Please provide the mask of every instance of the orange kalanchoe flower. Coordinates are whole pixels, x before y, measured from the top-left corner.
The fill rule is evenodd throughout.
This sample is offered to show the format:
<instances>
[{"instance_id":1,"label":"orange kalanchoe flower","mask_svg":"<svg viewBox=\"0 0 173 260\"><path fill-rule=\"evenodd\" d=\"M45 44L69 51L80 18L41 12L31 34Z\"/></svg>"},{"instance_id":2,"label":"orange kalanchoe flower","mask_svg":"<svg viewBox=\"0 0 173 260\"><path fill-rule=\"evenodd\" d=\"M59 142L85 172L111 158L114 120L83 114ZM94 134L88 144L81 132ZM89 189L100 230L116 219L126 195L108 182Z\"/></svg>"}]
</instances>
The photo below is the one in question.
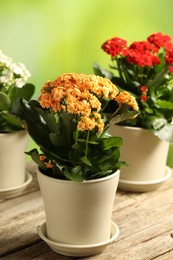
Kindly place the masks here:
<instances>
[{"instance_id":1,"label":"orange kalanchoe flower","mask_svg":"<svg viewBox=\"0 0 173 260\"><path fill-rule=\"evenodd\" d=\"M39 102L43 108L51 108L55 112L62 112L62 111L77 115L78 117L78 130L82 131L94 129L97 125L99 132L102 132L104 128L104 124L101 118L100 113L101 109L101 105L100 99L105 99L116 100L119 104L124 103L128 103L133 109L138 110L137 104L134 98L130 94L128 95L129 99L127 100L124 96L120 96L119 90L109 79L94 75L77 74L73 73L66 73L68 74L63 74L53 81L49 81L42 87L41 94L39 98ZM120 98L124 101L119 102Z\"/></svg>"},{"instance_id":2,"label":"orange kalanchoe flower","mask_svg":"<svg viewBox=\"0 0 173 260\"><path fill-rule=\"evenodd\" d=\"M138 110L138 105L135 98L131 95L130 94L129 92L125 91L124 91L120 93L119 94L116 98L117 102L120 104L127 104L133 108L134 110Z\"/></svg>"}]
</instances>

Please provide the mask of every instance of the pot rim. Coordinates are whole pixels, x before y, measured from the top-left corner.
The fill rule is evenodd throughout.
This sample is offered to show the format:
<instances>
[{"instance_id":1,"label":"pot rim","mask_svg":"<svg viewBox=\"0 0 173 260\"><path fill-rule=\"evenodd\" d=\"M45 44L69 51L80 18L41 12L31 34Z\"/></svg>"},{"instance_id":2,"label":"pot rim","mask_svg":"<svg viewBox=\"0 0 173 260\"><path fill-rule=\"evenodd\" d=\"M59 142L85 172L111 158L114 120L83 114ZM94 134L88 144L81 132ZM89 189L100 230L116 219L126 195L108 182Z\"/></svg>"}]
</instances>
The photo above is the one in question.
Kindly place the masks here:
<instances>
[{"instance_id":1,"label":"pot rim","mask_svg":"<svg viewBox=\"0 0 173 260\"><path fill-rule=\"evenodd\" d=\"M133 126L120 125L116 125L116 127L121 127L126 128L131 130L142 131L150 132L150 130L145 128Z\"/></svg>"},{"instance_id":2,"label":"pot rim","mask_svg":"<svg viewBox=\"0 0 173 260\"><path fill-rule=\"evenodd\" d=\"M83 185L94 183L96 183L106 181L115 177L119 175L120 173L120 169L119 169L115 172L110 175L107 176L102 178L95 179L89 180L85 180L82 182L78 182L67 180L58 179L48 176L44 174L40 171L38 166L37 165L36 170L37 174L41 176L43 176L43 178L47 179L47 181L51 182L55 182L64 184Z\"/></svg>"},{"instance_id":3,"label":"pot rim","mask_svg":"<svg viewBox=\"0 0 173 260\"><path fill-rule=\"evenodd\" d=\"M1 133L0 131L0 136L13 135L17 135L22 133L22 134L26 133L27 134L28 133L27 129L24 129L20 130L11 132L7 132Z\"/></svg>"}]
</instances>

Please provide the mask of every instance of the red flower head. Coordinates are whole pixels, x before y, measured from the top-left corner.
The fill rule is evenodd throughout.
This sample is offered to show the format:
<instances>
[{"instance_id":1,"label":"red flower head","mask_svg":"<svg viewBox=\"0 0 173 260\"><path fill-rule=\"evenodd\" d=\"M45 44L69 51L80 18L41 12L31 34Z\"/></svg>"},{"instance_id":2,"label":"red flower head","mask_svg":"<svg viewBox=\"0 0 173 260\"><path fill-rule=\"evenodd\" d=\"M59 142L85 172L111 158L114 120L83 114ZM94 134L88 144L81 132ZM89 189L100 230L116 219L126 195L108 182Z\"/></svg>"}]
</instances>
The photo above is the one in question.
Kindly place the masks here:
<instances>
[{"instance_id":1,"label":"red flower head","mask_svg":"<svg viewBox=\"0 0 173 260\"><path fill-rule=\"evenodd\" d=\"M171 74L172 72L173 74L173 66L169 66L168 68Z\"/></svg>"},{"instance_id":2,"label":"red flower head","mask_svg":"<svg viewBox=\"0 0 173 260\"><path fill-rule=\"evenodd\" d=\"M129 50L129 51L127 59L128 62L131 63L141 66L141 67L146 66L150 67L156 64L160 64L160 60L158 58L154 53L154 50L153 45L146 41L140 41L138 42L134 42L130 45Z\"/></svg>"},{"instance_id":3,"label":"red flower head","mask_svg":"<svg viewBox=\"0 0 173 260\"><path fill-rule=\"evenodd\" d=\"M148 42L149 42L155 46L157 52L162 46L165 50L170 50L171 47L172 49L171 37L168 35L163 35L162 33L158 32L159 33L154 33L147 38Z\"/></svg>"},{"instance_id":4,"label":"red flower head","mask_svg":"<svg viewBox=\"0 0 173 260\"><path fill-rule=\"evenodd\" d=\"M142 100L140 101L146 102L148 98L146 95L142 95L140 99Z\"/></svg>"},{"instance_id":5,"label":"red flower head","mask_svg":"<svg viewBox=\"0 0 173 260\"><path fill-rule=\"evenodd\" d=\"M106 42L102 44L102 48L105 52L113 57L117 56L119 54L123 55L121 56L126 56L127 54L127 41L117 37L115 37L111 39L106 41Z\"/></svg>"},{"instance_id":6,"label":"red flower head","mask_svg":"<svg viewBox=\"0 0 173 260\"><path fill-rule=\"evenodd\" d=\"M147 93L148 91L148 90L147 86L141 86L140 89L143 93Z\"/></svg>"}]
</instances>

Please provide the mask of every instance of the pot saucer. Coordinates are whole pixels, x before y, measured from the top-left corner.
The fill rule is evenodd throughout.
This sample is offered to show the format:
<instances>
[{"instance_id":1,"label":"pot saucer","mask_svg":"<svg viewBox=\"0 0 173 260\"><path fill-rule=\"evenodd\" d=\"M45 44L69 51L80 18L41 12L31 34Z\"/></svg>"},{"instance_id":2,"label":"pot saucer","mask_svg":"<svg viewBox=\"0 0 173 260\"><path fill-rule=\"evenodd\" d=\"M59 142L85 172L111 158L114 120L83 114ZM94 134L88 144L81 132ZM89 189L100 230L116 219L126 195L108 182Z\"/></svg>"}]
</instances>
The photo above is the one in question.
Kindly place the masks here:
<instances>
[{"instance_id":1,"label":"pot saucer","mask_svg":"<svg viewBox=\"0 0 173 260\"><path fill-rule=\"evenodd\" d=\"M172 174L172 170L167 166L165 168L165 175L161 178L151 181L129 181L122 179L119 180L118 188L122 190L128 191L139 192L145 192L154 190L160 187L160 185L166 181L170 178Z\"/></svg>"},{"instance_id":2,"label":"pot saucer","mask_svg":"<svg viewBox=\"0 0 173 260\"><path fill-rule=\"evenodd\" d=\"M31 183L32 179L32 175L30 173L26 172L26 178L25 182L20 185L17 186L12 188L6 189L0 189L0 199L8 199L13 198L21 194L27 186Z\"/></svg>"},{"instance_id":3,"label":"pot saucer","mask_svg":"<svg viewBox=\"0 0 173 260\"><path fill-rule=\"evenodd\" d=\"M68 256L79 257L94 255L100 253L111 243L118 237L119 233L119 229L117 225L112 221L111 224L111 234L110 239L107 240L100 243L84 245L75 245L65 244L53 241L46 237L46 224L45 222L38 226L38 233L41 238L47 243L52 250L60 254Z\"/></svg>"}]
</instances>

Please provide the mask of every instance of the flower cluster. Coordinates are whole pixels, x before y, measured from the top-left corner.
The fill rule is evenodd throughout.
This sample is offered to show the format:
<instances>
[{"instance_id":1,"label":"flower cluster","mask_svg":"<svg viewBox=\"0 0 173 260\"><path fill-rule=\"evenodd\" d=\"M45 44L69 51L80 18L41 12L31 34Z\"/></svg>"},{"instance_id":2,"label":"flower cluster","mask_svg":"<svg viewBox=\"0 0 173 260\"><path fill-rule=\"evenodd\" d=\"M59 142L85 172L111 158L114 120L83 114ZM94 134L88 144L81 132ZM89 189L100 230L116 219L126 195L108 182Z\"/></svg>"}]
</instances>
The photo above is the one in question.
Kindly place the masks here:
<instances>
[{"instance_id":1,"label":"flower cluster","mask_svg":"<svg viewBox=\"0 0 173 260\"><path fill-rule=\"evenodd\" d=\"M109 80L98 76L92 75L78 74L70 73L68 74L64 74L59 77L55 80L46 82L42 88L40 98L39 96L39 101L42 107L47 108L51 108L54 112L58 112L63 111L72 114L78 115L78 122L77 126L78 130L83 131L92 130L96 127L98 127L98 131L102 132L104 128L104 123L100 113L101 109L102 109L100 99L116 100L118 104L126 103L130 106L135 110L139 110L136 101L133 96L126 92L126 96L123 92L121 94L115 85Z\"/></svg>"},{"instance_id":2,"label":"flower cluster","mask_svg":"<svg viewBox=\"0 0 173 260\"><path fill-rule=\"evenodd\" d=\"M33 94L34 92L34 86L30 84L26 84L26 82L31 75L29 71L26 68L24 64L20 63L18 64L13 62L11 58L3 54L1 50L0 51L0 132L11 132L23 129L25 127L24 126L20 120L10 113L11 106L14 100L20 97L21 97L25 98L29 100Z\"/></svg>"},{"instance_id":3,"label":"flower cluster","mask_svg":"<svg viewBox=\"0 0 173 260\"><path fill-rule=\"evenodd\" d=\"M28 79L31 75L29 71L26 68L24 64L20 63L18 64L13 62L11 58L3 54L1 50L0 51L0 85L7 89L5 90L8 91L10 87L14 85L19 88L23 87Z\"/></svg>"},{"instance_id":4,"label":"flower cluster","mask_svg":"<svg viewBox=\"0 0 173 260\"><path fill-rule=\"evenodd\" d=\"M95 64L94 69L96 74L107 77L120 88L128 91L134 95L139 105L140 112L139 116L130 122L126 121L126 124L145 128L150 130L160 138L169 141L173 141L173 127L171 123L173 116L173 44L170 35L165 35L159 32L151 34L146 40L132 42L129 46L126 40L116 37L110 39L103 43L101 47L107 54L111 56L112 65L109 66L111 70L106 70L102 68L97 64Z\"/></svg>"},{"instance_id":5,"label":"flower cluster","mask_svg":"<svg viewBox=\"0 0 173 260\"><path fill-rule=\"evenodd\" d=\"M82 181L88 179L93 179L109 175L125 164L119 161L120 155L119 149L122 144L122 137L110 137L106 132L113 119L117 121L125 120L137 116L138 112L138 105L134 97L126 91L120 92L118 89L109 79L94 75L90 75L70 73L66 73L61 75L52 81L47 81L41 89L41 93L37 100L26 101L21 99L15 112L20 118L26 122L29 134L40 148L41 153L34 149L28 153L39 166L44 173L56 178L69 179L75 181ZM110 100L116 102L116 108L111 116L108 118L103 114L103 109Z\"/></svg>"}]
</instances>

